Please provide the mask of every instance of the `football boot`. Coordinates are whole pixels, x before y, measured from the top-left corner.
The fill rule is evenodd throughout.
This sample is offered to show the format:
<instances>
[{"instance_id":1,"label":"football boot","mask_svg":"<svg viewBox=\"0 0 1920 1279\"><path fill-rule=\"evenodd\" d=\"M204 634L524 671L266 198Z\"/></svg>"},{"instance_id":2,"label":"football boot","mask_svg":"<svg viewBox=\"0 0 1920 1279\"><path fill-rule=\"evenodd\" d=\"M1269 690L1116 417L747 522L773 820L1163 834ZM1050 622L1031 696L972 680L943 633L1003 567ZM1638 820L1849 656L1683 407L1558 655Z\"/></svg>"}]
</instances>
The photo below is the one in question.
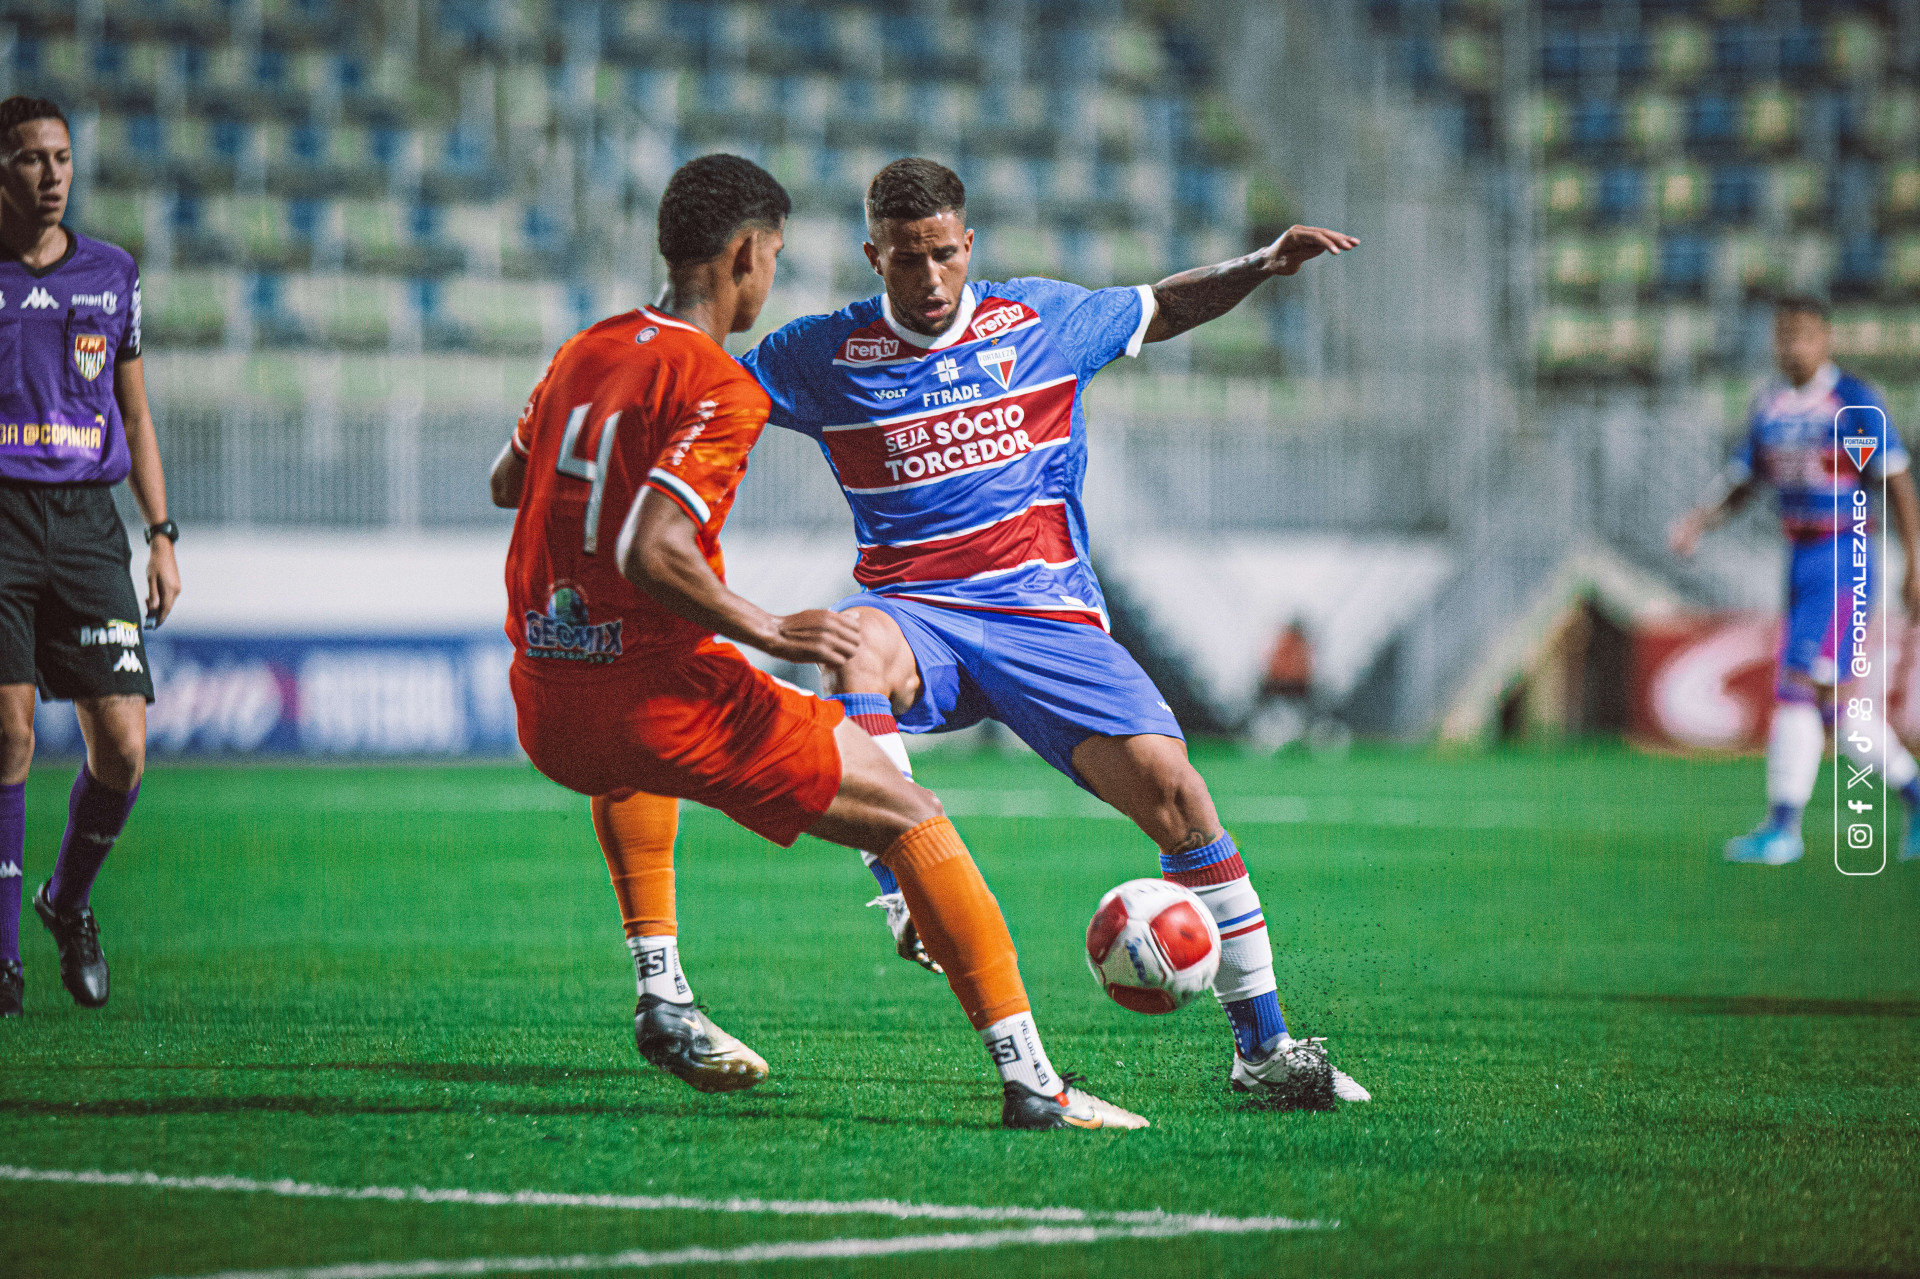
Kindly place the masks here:
<instances>
[{"instance_id":1,"label":"football boot","mask_svg":"<svg viewBox=\"0 0 1920 1279\"><path fill-rule=\"evenodd\" d=\"M673 1074L701 1092L724 1092L751 1088L766 1078L770 1070L765 1060L739 1040L718 1027L699 1006L691 1003L676 1003L648 994L639 996L635 1016L635 1040L638 1051L650 1063Z\"/></svg>"},{"instance_id":2,"label":"football boot","mask_svg":"<svg viewBox=\"0 0 1920 1279\"><path fill-rule=\"evenodd\" d=\"M866 904L870 907L884 908L887 925L894 940L896 952L901 958L915 962L932 973L943 974L942 967L928 955L913 923L903 894L898 891L878 896Z\"/></svg>"},{"instance_id":3,"label":"football boot","mask_svg":"<svg viewBox=\"0 0 1920 1279\"><path fill-rule=\"evenodd\" d=\"M1074 1076L1065 1076L1062 1082L1068 1085L1058 1094L1047 1095L1013 1079L1003 1082L1002 1126L1011 1129L1041 1130L1064 1128L1085 1128L1139 1129L1151 1126L1145 1118L1107 1102L1076 1086Z\"/></svg>"},{"instance_id":4,"label":"football boot","mask_svg":"<svg viewBox=\"0 0 1920 1279\"><path fill-rule=\"evenodd\" d=\"M22 966L19 961L0 961L0 1018L21 1016L23 1012L24 982Z\"/></svg>"},{"instance_id":5,"label":"football boot","mask_svg":"<svg viewBox=\"0 0 1920 1279\"><path fill-rule=\"evenodd\" d=\"M1371 1100L1365 1089L1330 1066L1321 1038L1297 1039L1282 1034L1261 1056L1249 1059L1236 1048L1230 1082L1235 1091L1253 1094L1258 1103L1275 1109L1332 1110L1339 1095L1335 1076L1344 1078L1354 1101Z\"/></svg>"},{"instance_id":6,"label":"football boot","mask_svg":"<svg viewBox=\"0 0 1920 1279\"><path fill-rule=\"evenodd\" d=\"M1727 841L1725 848L1725 858L1728 862L1776 866L1800 861L1804 854L1803 840L1799 832L1763 826L1754 831Z\"/></svg>"},{"instance_id":7,"label":"football boot","mask_svg":"<svg viewBox=\"0 0 1920 1279\"><path fill-rule=\"evenodd\" d=\"M102 1008L109 1000L109 969L99 943L97 922L90 908L84 906L73 912L61 912L49 901L47 880L33 897L33 908L57 944L62 982L76 1003L87 1008Z\"/></svg>"}]
</instances>

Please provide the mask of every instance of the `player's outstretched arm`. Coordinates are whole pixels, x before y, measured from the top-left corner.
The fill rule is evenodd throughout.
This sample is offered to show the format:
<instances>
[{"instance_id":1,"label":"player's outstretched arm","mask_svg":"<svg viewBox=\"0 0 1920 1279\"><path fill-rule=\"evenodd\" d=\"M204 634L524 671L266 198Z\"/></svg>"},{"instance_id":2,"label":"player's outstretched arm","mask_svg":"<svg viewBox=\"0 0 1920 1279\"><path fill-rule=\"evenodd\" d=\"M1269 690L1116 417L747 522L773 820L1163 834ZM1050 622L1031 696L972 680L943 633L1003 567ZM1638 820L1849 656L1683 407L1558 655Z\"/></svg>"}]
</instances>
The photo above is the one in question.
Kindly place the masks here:
<instances>
[{"instance_id":1,"label":"player's outstretched arm","mask_svg":"<svg viewBox=\"0 0 1920 1279\"><path fill-rule=\"evenodd\" d=\"M698 528L675 501L650 488L644 489L625 519L617 544L617 561L624 576L666 608L725 637L798 664L841 665L859 649L859 624L846 615L822 609L807 610L783 617L770 614L730 590L712 570L698 542Z\"/></svg>"},{"instance_id":2,"label":"player's outstretched arm","mask_svg":"<svg viewBox=\"0 0 1920 1279\"><path fill-rule=\"evenodd\" d=\"M1228 312L1269 277L1295 274L1305 262L1324 253L1338 254L1358 246L1357 238L1322 228L1295 225L1262 250L1232 260L1171 275L1153 287L1157 311L1142 340L1149 343L1167 340Z\"/></svg>"},{"instance_id":3,"label":"player's outstretched arm","mask_svg":"<svg viewBox=\"0 0 1920 1279\"><path fill-rule=\"evenodd\" d=\"M147 399L142 362L138 357L116 362L114 391L121 413L131 464L128 480L133 498L148 528L168 521L166 490L156 431ZM157 627L168 617L182 589L172 539L164 534L150 537L145 608L151 624Z\"/></svg>"},{"instance_id":4,"label":"player's outstretched arm","mask_svg":"<svg viewBox=\"0 0 1920 1279\"><path fill-rule=\"evenodd\" d=\"M1719 496L1679 517L1669 528L1669 549L1682 558L1688 558L1694 553L1702 536L1722 524L1745 505L1755 489L1751 479L1727 485Z\"/></svg>"},{"instance_id":5,"label":"player's outstretched arm","mask_svg":"<svg viewBox=\"0 0 1920 1279\"><path fill-rule=\"evenodd\" d=\"M503 447L492 467L489 475L491 499L495 506L505 509L517 509L520 502L527 470L527 460L514 448L511 439Z\"/></svg>"}]
</instances>

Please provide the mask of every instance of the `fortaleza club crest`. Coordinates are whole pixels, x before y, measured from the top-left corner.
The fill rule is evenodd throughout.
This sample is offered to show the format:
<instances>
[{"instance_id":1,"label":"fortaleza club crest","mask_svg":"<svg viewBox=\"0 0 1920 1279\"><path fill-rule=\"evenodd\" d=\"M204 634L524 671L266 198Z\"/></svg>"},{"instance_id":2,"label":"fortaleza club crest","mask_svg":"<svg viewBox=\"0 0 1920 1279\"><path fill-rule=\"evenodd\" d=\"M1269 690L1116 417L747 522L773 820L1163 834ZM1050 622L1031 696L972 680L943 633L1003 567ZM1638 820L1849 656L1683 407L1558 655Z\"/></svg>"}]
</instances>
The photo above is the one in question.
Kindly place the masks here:
<instances>
[{"instance_id":1,"label":"fortaleza club crest","mask_svg":"<svg viewBox=\"0 0 1920 1279\"><path fill-rule=\"evenodd\" d=\"M1010 390L1010 381L1017 359L1017 349L1009 347L995 347L980 351L976 357L977 361L993 379L1005 390Z\"/></svg>"},{"instance_id":2,"label":"fortaleza club crest","mask_svg":"<svg viewBox=\"0 0 1920 1279\"><path fill-rule=\"evenodd\" d=\"M562 581L552 585L547 611L543 614L529 610L525 614L526 652L527 657L605 663L622 655L622 621L597 624L590 623L587 597L575 583Z\"/></svg>"},{"instance_id":3,"label":"fortaleza club crest","mask_svg":"<svg viewBox=\"0 0 1920 1279\"><path fill-rule=\"evenodd\" d=\"M1843 437L1842 443L1845 450L1860 473L1864 474L1869 460L1876 450L1878 441L1872 437Z\"/></svg>"},{"instance_id":4,"label":"fortaleza club crest","mask_svg":"<svg viewBox=\"0 0 1920 1279\"><path fill-rule=\"evenodd\" d=\"M85 333L74 336L74 361L79 372L90 381L96 379L103 370L107 359L107 340L104 335Z\"/></svg>"}]
</instances>

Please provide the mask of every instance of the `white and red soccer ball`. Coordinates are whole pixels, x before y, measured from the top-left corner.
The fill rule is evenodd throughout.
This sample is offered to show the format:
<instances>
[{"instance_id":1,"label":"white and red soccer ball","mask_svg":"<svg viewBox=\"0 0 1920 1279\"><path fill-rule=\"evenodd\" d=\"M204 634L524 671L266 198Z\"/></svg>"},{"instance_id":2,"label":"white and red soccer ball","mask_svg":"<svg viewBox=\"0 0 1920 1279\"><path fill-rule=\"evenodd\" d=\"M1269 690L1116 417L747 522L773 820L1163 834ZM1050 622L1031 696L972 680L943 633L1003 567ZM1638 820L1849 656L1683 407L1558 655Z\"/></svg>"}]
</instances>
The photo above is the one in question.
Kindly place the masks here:
<instances>
[{"instance_id":1,"label":"white and red soccer ball","mask_svg":"<svg viewBox=\"0 0 1920 1279\"><path fill-rule=\"evenodd\" d=\"M1135 879L1119 885L1103 896L1087 930L1087 960L1094 977L1114 1001L1134 1012L1160 1014L1176 1011L1211 986L1221 960L1221 943L1218 929L1207 906L1189 889L1163 879Z\"/></svg>"}]
</instances>

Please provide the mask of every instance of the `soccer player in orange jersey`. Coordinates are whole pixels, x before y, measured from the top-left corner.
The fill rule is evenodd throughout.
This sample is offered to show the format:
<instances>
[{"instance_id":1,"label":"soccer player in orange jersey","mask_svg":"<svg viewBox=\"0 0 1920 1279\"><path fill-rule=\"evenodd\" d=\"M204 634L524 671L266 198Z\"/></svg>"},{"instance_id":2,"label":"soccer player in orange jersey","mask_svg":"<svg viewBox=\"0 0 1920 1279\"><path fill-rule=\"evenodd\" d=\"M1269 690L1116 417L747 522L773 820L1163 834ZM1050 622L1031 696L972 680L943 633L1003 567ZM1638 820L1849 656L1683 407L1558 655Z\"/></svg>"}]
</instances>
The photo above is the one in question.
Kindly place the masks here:
<instances>
[{"instance_id":1,"label":"soccer player in orange jersey","mask_svg":"<svg viewBox=\"0 0 1920 1279\"><path fill-rule=\"evenodd\" d=\"M596 828L614 865L624 863L622 800L657 806L654 796L698 800L784 847L804 832L854 848L876 849L899 880L923 939L1002 1074L1005 1127L1143 1127L1145 1121L1067 1084L1046 1059L1001 911L936 799L903 776L837 703L812 697L759 672L717 635L793 662L845 662L858 648L858 623L823 609L774 617L726 588L718 537L771 403L721 342L753 325L773 282L789 200L777 181L745 159L715 154L692 161L673 175L659 209L659 242L671 279L661 303L600 322L564 343L534 391L492 473L494 501L518 510L506 571L519 739L537 769L592 799ZM693 1006L676 966L668 989L642 990L636 1010L636 1042L644 1056L705 1091L752 1086L767 1070Z\"/></svg>"}]
</instances>

